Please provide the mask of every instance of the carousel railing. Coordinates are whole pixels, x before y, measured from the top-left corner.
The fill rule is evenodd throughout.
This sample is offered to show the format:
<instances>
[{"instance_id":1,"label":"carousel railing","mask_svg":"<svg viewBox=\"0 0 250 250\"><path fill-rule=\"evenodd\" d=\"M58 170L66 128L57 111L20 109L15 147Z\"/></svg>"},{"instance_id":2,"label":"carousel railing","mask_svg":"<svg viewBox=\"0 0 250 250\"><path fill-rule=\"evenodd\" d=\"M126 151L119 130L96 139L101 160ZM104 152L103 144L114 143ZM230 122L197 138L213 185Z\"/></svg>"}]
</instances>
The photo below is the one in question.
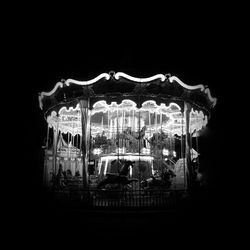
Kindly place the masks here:
<instances>
[{"instance_id":1,"label":"carousel railing","mask_svg":"<svg viewBox=\"0 0 250 250\"><path fill-rule=\"evenodd\" d=\"M77 188L70 188L72 189L58 190L51 190L48 192L52 192L55 199L60 200L66 202L74 202L76 201L89 207L159 207L170 208L175 206L182 198L185 193L185 190L164 190L162 189L136 190L123 191L119 190L104 190L92 189L84 190Z\"/></svg>"},{"instance_id":2,"label":"carousel railing","mask_svg":"<svg viewBox=\"0 0 250 250\"><path fill-rule=\"evenodd\" d=\"M142 190L121 191L113 190L109 191L103 190L105 191L97 191L99 192L94 191L92 194L93 199L92 200L92 205L99 207L150 207L159 206L170 207L175 205L177 200L177 194L169 191L163 190L147 190L146 192Z\"/></svg>"}]
</instances>

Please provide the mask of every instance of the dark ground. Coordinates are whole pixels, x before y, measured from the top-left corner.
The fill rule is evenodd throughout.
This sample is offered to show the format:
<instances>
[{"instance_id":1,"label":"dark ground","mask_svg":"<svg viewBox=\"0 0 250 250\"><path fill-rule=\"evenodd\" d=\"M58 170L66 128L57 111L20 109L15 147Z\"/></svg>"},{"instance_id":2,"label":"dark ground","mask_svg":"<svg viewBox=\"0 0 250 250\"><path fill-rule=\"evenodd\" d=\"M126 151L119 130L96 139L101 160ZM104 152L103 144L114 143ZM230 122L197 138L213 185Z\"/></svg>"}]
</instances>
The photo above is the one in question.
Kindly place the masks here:
<instances>
[{"instance_id":1,"label":"dark ground","mask_svg":"<svg viewBox=\"0 0 250 250\"><path fill-rule=\"evenodd\" d=\"M43 247L49 243L53 246L72 246L84 244L88 243L98 248L106 246L110 248L117 248L117 246L123 246L128 247L132 245L143 247L158 247L165 244L169 247L178 245L178 246L205 243L211 247L217 242L228 242L229 239L235 240L235 227L240 223L245 224L244 219L239 216L235 216L234 212L239 211L232 209L238 201L232 197L232 207L228 201L224 194L219 194L218 190L209 192L204 190L202 196L198 196L191 202L186 201L179 205L177 209L169 210L153 208L149 209L128 209L124 210L120 209L89 209L76 207L73 209L59 207L53 202L48 203L39 201L39 198L30 196L28 201L24 203L18 203L18 216L15 221L15 230L24 235L23 240L31 238L37 240ZM240 207L240 202L236 204Z\"/></svg>"}]
</instances>

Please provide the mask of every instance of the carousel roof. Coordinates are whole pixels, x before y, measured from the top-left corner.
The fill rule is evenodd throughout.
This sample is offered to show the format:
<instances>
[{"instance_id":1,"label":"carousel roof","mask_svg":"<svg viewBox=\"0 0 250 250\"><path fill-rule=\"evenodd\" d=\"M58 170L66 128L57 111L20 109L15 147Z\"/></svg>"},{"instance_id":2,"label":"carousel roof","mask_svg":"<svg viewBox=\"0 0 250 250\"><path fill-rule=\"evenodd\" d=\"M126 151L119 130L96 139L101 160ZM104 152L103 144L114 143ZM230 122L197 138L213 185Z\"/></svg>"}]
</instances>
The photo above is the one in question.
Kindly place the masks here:
<instances>
[{"instance_id":1,"label":"carousel roof","mask_svg":"<svg viewBox=\"0 0 250 250\"><path fill-rule=\"evenodd\" d=\"M124 98L137 101L139 95L141 98L142 103L150 98L159 104L163 102L173 102L184 101L189 102L192 106L203 110L209 114L211 109L216 105L217 99L211 96L210 90L208 87L201 84L197 85L190 85L186 84L176 77L169 74L159 74L146 78L137 78L121 72L114 72L112 71L108 73L102 73L93 79L86 81L80 81L72 79L63 80L57 83L51 91L39 93L39 105L45 114L46 113L56 108L60 108L67 105L76 106L80 99L90 97L91 108L97 101L104 100L108 103L115 101L121 103Z\"/></svg>"}]
</instances>

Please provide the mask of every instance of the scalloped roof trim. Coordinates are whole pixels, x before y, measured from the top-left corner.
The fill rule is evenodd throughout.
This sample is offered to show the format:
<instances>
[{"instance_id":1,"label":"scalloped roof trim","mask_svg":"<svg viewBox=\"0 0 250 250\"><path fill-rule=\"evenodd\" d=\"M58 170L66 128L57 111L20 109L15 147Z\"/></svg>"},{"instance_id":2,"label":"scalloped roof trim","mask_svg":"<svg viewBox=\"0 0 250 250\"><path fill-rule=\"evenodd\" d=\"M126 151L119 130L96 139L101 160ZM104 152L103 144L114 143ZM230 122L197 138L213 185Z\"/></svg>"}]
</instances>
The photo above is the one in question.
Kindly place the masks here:
<instances>
[{"instance_id":1,"label":"scalloped roof trim","mask_svg":"<svg viewBox=\"0 0 250 250\"><path fill-rule=\"evenodd\" d=\"M164 75L162 74L157 74L153 76L146 78L139 78L131 76L122 72L118 72L116 73L112 71L109 72L111 73L103 73L92 79L87 81L80 81L72 79L67 79L64 83L67 86L71 86L69 85L74 84L83 86L90 85L104 78L108 81L112 76L117 80L118 80L122 77L132 81L137 82L143 83L152 81L158 79L159 79L163 82L164 81L168 78L171 84L174 80L175 81L184 88L186 89L193 90L199 89L206 94L211 102L213 107L215 106L217 102L217 98L212 97L211 94L210 89L201 84L197 85L188 85L181 81L178 77L174 76L169 76L169 74ZM39 105L41 109L43 108L42 101L43 97L46 96L50 96L54 94L57 90L58 88L62 88L63 84L62 82L58 82L51 91L47 92L41 92L38 97L39 101Z\"/></svg>"}]
</instances>

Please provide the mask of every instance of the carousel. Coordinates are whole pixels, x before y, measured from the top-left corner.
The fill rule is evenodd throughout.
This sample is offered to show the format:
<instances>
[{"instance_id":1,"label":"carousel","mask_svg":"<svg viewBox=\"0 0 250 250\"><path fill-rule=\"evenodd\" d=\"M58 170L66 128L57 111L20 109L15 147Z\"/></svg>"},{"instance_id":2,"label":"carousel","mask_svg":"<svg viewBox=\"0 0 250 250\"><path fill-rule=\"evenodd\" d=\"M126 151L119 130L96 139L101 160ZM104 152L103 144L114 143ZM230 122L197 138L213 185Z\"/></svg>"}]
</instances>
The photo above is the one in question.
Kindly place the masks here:
<instances>
[{"instance_id":1,"label":"carousel","mask_svg":"<svg viewBox=\"0 0 250 250\"><path fill-rule=\"evenodd\" d=\"M188 85L175 76L159 74L146 78L137 78L124 73L112 71L108 73L103 73L91 80L83 81L69 79L58 82L51 91L39 93L39 104L48 125L46 143L44 150L44 185L49 188L64 189L73 186L77 189L105 190L110 189L144 190L149 189L188 190L197 181L199 173L199 137L208 122L212 108L216 105L216 98L212 97L209 88L203 85Z\"/></svg>"}]
</instances>

